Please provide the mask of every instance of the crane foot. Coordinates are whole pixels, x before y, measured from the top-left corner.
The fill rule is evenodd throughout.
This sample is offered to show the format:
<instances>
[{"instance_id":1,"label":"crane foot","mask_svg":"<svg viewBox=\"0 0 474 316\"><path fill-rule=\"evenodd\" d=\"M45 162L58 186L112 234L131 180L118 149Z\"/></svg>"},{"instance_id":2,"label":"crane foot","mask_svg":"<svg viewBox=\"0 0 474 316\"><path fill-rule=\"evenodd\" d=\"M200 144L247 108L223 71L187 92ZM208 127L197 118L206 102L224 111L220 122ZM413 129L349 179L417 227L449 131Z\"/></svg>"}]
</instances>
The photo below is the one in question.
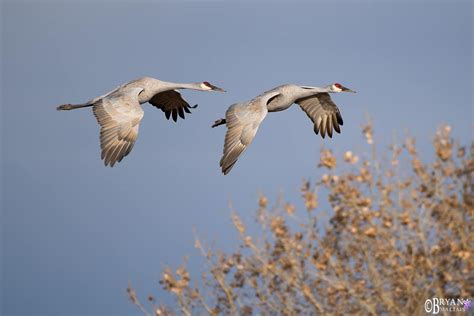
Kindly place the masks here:
<instances>
[{"instance_id":1,"label":"crane foot","mask_svg":"<svg viewBox=\"0 0 474 316\"><path fill-rule=\"evenodd\" d=\"M223 124L226 124L226 119L218 119L220 120L216 120L212 126L212 128L216 127Z\"/></svg>"},{"instance_id":2,"label":"crane foot","mask_svg":"<svg viewBox=\"0 0 474 316\"><path fill-rule=\"evenodd\" d=\"M70 110L72 109L72 105L70 104L63 104L65 105L61 105L56 108L58 111L65 110Z\"/></svg>"}]
</instances>

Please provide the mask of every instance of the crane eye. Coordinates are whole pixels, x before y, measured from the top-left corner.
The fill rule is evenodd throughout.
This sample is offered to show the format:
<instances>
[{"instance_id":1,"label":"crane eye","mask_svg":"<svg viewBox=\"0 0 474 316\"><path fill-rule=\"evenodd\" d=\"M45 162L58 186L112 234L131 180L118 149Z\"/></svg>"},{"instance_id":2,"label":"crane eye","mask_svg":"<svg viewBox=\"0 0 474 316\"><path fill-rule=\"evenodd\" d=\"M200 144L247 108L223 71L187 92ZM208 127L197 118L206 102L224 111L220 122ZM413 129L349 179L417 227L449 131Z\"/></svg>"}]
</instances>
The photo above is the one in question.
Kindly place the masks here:
<instances>
[{"instance_id":1,"label":"crane eye","mask_svg":"<svg viewBox=\"0 0 474 316\"><path fill-rule=\"evenodd\" d=\"M212 87L210 83L206 81L204 81L203 84L211 88Z\"/></svg>"}]
</instances>

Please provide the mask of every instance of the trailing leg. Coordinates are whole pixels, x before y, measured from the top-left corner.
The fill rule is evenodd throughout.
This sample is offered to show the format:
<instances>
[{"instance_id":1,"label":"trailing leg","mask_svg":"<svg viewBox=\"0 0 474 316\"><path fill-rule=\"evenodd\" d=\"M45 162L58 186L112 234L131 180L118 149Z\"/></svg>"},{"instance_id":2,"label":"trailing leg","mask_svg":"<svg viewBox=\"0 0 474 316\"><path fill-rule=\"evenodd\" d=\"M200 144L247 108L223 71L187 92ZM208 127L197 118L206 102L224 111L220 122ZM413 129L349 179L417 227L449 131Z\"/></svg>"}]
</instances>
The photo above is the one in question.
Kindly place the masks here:
<instances>
[{"instance_id":1,"label":"trailing leg","mask_svg":"<svg viewBox=\"0 0 474 316\"><path fill-rule=\"evenodd\" d=\"M61 105L56 108L58 111L65 110L71 110L80 108L89 107L94 105L94 103L86 103L82 104L79 104L75 105L69 104L65 104Z\"/></svg>"},{"instance_id":2,"label":"trailing leg","mask_svg":"<svg viewBox=\"0 0 474 316\"><path fill-rule=\"evenodd\" d=\"M216 120L212 126L212 128L216 127L220 125L226 124L226 119L220 119Z\"/></svg>"}]
</instances>

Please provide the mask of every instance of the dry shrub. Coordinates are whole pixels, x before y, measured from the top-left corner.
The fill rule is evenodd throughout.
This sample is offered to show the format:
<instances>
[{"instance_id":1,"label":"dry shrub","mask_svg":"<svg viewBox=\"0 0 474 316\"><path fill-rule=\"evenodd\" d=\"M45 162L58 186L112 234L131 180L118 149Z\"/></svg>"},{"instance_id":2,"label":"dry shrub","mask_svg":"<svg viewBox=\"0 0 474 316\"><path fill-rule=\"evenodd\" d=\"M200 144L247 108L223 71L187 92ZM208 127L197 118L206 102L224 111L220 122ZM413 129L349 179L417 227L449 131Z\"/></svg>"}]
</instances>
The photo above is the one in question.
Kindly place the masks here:
<instances>
[{"instance_id":1,"label":"dry shrub","mask_svg":"<svg viewBox=\"0 0 474 316\"><path fill-rule=\"evenodd\" d=\"M435 157L432 163L422 163L417 151L414 139L408 138L403 145L391 145L388 161L377 160L371 123L363 128L363 134L372 150L369 158L362 158L347 150L341 158L342 166L336 164L336 159L331 151L323 149L318 167L325 173L317 183L304 182L301 189L304 209L299 211L292 203L282 203L272 210L266 197L262 195L258 202L257 220L261 228L258 236L249 236L245 225L235 212L231 217L240 238L240 251L228 254L212 250L196 239L196 246L209 264L199 287L191 286L189 274L184 266L174 272L170 269L165 270L161 282L163 289L176 297L176 305L169 307L156 305L154 298L149 298L153 315L186 314L288 315L331 314L424 314L423 303L427 298L436 297L465 298L474 296L473 224L474 202L474 143L470 149L459 145L451 138L449 126L440 127L433 141ZM133 303L145 310L133 291L129 289ZM323 209L331 207L330 220L324 220ZM318 194L327 197L328 204L320 205Z\"/></svg>"}]
</instances>

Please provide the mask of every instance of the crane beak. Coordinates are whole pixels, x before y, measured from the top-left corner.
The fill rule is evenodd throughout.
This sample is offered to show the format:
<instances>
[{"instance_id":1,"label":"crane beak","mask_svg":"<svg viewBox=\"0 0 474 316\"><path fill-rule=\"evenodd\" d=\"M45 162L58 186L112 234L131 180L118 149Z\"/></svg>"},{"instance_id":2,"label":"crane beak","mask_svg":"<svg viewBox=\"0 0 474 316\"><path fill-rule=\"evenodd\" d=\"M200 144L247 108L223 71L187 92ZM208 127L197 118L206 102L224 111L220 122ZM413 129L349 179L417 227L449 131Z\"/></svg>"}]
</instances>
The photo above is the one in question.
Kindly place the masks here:
<instances>
[{"instance_id":1,"label":"crane beak","mask_svg":"<svg viewBox=\"0 0 474 316\"><path fill-rule=\"evenodd\" d=\"M342 87L342 92L347 92L356 93L356 91L354 91L346 87Z\"/></svg>"},{"instance_id":2,"label":"crane beak","mask_svg":"<svg viewBox=\"0 0 474 316\"><path fill-rule=\"evenodd\" d=\"M355 91L345 87L342 87L342 92L347 92L358 93L356 92Z\"/></svg>"},{"instance_id":3,"label":"crane beak","mask_svg":"<svg viewBox=\"0 0 474 316\"><path fill-rule=\"evenodd\" d=\"M226 92L225 90L216 86L212 85L210 85L212 90L215 91L222 92Z\"/></svg>"}]
</instances>

